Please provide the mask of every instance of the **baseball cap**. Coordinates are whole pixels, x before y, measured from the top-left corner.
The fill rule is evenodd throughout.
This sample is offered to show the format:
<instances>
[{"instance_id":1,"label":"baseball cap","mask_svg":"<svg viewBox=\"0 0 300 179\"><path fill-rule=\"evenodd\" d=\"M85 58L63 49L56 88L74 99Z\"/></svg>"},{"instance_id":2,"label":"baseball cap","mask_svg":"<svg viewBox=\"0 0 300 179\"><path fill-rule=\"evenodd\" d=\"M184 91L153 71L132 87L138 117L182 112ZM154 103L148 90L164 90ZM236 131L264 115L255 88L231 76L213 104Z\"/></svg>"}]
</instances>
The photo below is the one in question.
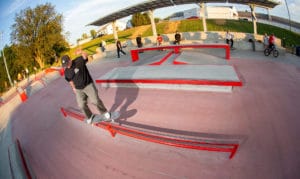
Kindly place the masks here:
<instances>
[{"instance_id":1,"label":"baseball cap","mask_svg":"<svg viewBox=\"0 0 300 179\"><path fill-rule=\"evenodd\" d=\"M70 59L71 58L67 55L64 55L64 57L63 55L61 59L62 67L64 67L64 68L68 66Z\"/></svg>"}]
</instances>

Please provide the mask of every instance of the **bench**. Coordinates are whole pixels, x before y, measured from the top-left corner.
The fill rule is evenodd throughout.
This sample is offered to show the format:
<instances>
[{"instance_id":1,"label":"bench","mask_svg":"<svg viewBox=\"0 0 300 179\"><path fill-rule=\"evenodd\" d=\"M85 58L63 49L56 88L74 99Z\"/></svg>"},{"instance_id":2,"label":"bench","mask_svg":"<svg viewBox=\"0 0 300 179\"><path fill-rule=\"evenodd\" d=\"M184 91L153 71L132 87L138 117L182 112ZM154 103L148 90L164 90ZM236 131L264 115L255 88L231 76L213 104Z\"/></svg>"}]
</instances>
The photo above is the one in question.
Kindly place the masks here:
<instances>
[{"instance_id":1,"label":"bench","mask_svg":"<svg viewBox=\"0 0 300 179\"><path fill-rule=\"evenodd\" d=\"M134 62L139 60L139 52L149 51L154 50L163 50L170 49L174 50L174 53L177 54L180 52L180 49L185 48L224 48L225 50L225 57L228 61L230 58L230 46L227 44L187 44L185 45L177 45L161 46L149 47L143 48L139 48L131 50L131 55L133 63Z\"/></svg>"}]
</instances>

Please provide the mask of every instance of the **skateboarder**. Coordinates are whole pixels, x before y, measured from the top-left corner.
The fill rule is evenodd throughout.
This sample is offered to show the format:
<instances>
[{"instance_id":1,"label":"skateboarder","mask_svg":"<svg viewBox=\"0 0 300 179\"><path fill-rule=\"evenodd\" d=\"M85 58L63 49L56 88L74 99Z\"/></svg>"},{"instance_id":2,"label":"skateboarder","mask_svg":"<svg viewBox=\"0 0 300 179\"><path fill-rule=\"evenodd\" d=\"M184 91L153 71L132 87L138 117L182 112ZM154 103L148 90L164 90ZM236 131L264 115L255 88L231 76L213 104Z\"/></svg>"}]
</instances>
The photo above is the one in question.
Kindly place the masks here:
<instances>
[{"instance_id":1,"label":"skateboarder","mask_svg":"<svg viewBox=\"0 0 300 179\"><path fill-rule=\"evenodd\" d=\"M101 99L99 98L97 89L94 84L93 80L90 74L86 65L88 58L87 53L80 49L76 51L76 55L80 55L72 61L68 55L64 55L61 59L62 66L65 70L65 78L69 83L73 90L76 96L77 103L80 108L84 113L87 119L87 123L91 124L95 116L88 107L87 103L88 97L92 104L96 105L100 113L104 115L106 121L110 121L110 114L104 105Z\"/></svg>"}]
</instances>

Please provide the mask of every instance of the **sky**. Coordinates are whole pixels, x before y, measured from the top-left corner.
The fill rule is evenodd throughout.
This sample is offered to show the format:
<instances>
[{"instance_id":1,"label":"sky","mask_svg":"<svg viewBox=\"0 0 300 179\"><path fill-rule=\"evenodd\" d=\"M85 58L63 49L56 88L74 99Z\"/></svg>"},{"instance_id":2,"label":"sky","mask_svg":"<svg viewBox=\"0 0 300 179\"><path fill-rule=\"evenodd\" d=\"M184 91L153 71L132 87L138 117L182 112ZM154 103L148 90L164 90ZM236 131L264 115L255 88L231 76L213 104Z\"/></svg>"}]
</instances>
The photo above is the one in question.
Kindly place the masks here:
<instances>
[{"instance_id":1,"label":"sky","mask_svg":"<svg viewBox=\"0 0 300 179\"><path fill-rule=\"evenodd\" d=\"M55 7L56 12L63 15L63 25L64 33L69 33L67 39L70 44L75 44L77 39L81 37L83 33L90 34L90 30L93 29L97 30L100 27L94 26L88 26L86 25L102 17L121 9L141 3L146 0L71 0L73 1L65 0L0 0L0 25L0 50L6 45L11 45L10 39L11 27L15 22L16 14L20 13L20 11L29 7L33 9L38 5L49 3ZM287 1L290 13L291 19L300 23L300 0L274 0L277 1L281 1L281 5L276 6L274 9L270 10L271 15L288 18L288 12L285 3ZM190 4L186 5L178 5L166 8L162 8L154 10L154 17L164 18L176 12L198 7L196 4ZM250 10L249 6L234 4L238 11ZM256 8L254 12L267 13L267 10L260 8ZM208 6L213 5L231 5L223 3L224 4L207 4ZM122 18L121 21L126 22L130 17Z\"/></svg>"}]
</instances>

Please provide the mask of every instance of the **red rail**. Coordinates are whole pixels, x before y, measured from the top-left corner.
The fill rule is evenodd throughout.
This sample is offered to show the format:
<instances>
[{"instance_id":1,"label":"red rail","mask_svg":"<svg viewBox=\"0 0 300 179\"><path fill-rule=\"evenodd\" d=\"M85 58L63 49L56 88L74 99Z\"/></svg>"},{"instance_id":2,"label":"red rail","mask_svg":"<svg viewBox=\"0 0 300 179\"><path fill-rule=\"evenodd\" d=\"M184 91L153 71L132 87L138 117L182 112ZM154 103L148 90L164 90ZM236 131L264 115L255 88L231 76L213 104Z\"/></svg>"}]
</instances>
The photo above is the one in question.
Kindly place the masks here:
<instances>
[{"instance_id":1,"label":"red rail","mask_svg":"<svg viewBox=\"0 0 300 179\"><path fill-rule=\"evenodd\" d=\"M170 51L172 52L170 52L159 61L157 62L152 63L149 65L160 65L166 61L174 52Z\"/></svg>"},{"instance_id":2,"label":"red rail","mask_svg":"<svg viewBox=\"0 0 300 179\"><path fill-rule=\"evenodd\" d=\"M94 125L96 126L105 129L109 131L113 137L117 134L120 134L138 139L156 143L172 146L191 149L211 151L222 152L226 152L230 153L229 159L233 158L238 149L239 145L238 143L231 144L227 143L220 143L203 141L199 141L188 139L182 139L173 137L157 135L158 134L152 134L149 132L142 131L140 130L132 129L111 123L105 122L101 122ZM72 111L67 109L61 108L61 112L63 113L64 117L71 116L69 117L75 118L82 121L85 119L84 115L78 112Z\"/></svg>"},{"instance_id":3,"label":"red rail","mask_svg":"<svg viewBox=\"0 0 300 179\"><path fill-rule=\"evenodd\" d=\"M99 80L100 79L96 80L95 79L96 83L135 83L154 84L180 84L199 85L209 85L228 86L242 86L242 82L238 81L228 81L210 80L200 80L182 79L129 79L131 80L123 79L111 79Z\"/></svg>"},{"instance_id":4,"label":"red rail","mask_svg":"<svg viewBox=\"0 0 300 179\"><path fill-rule=\"evenodd\" d=\"M177 54L180 52L180 49L185 48L224 48L225 50L225 57L228 61L230 58L230 46L227 44L188 44L186 45L178 45L162 46L150 47L144 48L140 48L131 50L131 55L133 63L134 62L139 60L139 52L149 51L154 50L159 50L170 49L174 50L174 53Z\"/></svg>"}]
</instances>

